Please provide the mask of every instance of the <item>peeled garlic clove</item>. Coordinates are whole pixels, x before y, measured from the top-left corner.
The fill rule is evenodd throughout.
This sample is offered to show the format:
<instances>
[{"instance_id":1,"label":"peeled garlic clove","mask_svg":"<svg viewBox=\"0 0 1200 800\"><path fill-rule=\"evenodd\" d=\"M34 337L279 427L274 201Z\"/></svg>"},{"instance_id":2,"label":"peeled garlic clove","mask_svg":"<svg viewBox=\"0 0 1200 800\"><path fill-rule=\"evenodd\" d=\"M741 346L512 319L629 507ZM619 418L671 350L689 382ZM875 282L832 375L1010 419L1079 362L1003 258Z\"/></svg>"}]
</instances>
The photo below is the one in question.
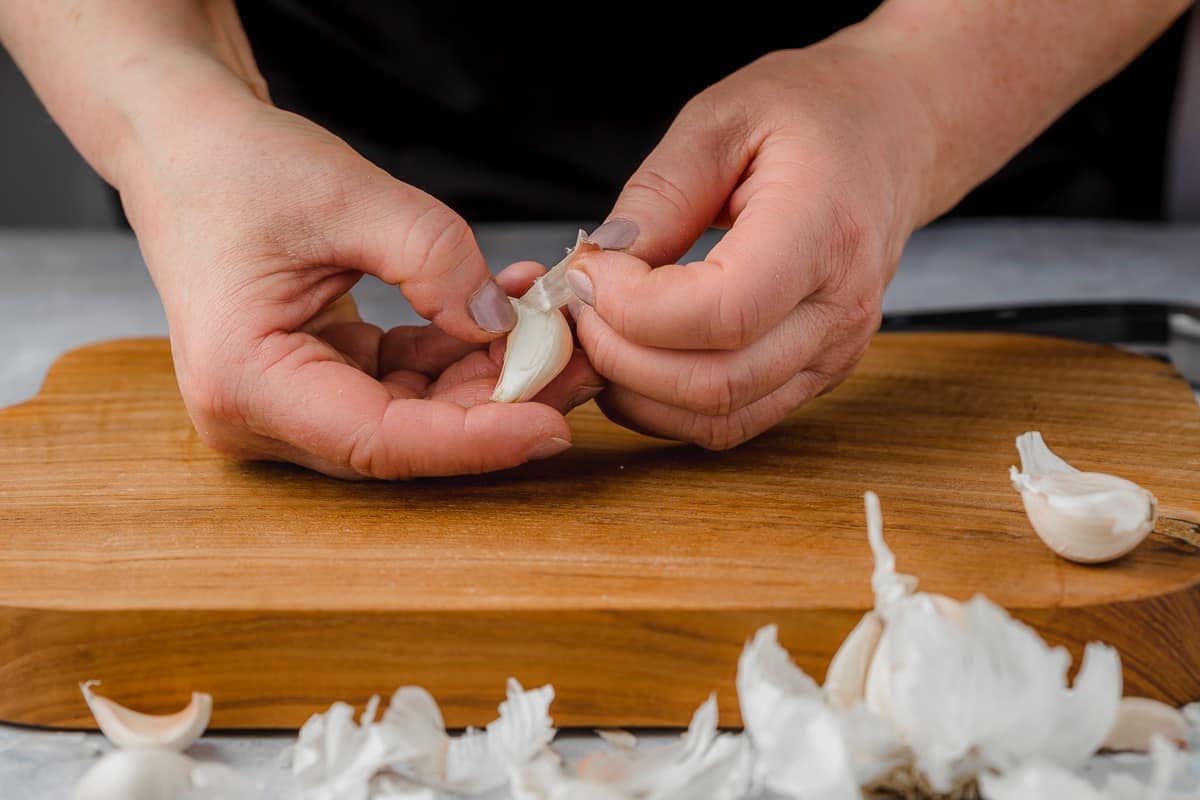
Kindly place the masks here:
<instances>
[{"instance_id":1,"label":"peeled garlic clove","mask_svg":"<svg viewBox=\"0 0 1200 800\"><path fill-rule=\"evenodd\" d=\"M196 761L176 751L159 748L141 748L128 750L118 750L108 753L93 765L76 784L72 796L73 800L215 800L253 800L261 795L258 786L247 777L222 764Z\"/></svg>"},{"instance_id":2,"label":"peeled garlic clove","mask_svg":"<svg viewBox=\"0 0 1200 800\"><path fill-rule=\"evenodd\" d=\"M72 796L74 800L156 800L186 796L191 787L191 773L196 761L173 750L145 749L119 750L108 753L93 765L77 783Z\"/></svg>"},{"instance_id":3,"label":"peeled garlic clove","mask_svg":"<svg viewBox=\"0 0 1200 800\"><path fill-rule=\"evenodd\" d=\"M566 281L566 273L573 259L580 253L600 250L599 246L587 239L584 231L580 230L576 244L558 264L536 281L521 298L511 300L517 312L517 323L509 334L500 377L491 399L497 402L523 402L531 399L555 378L566 366L574 350L574 341L566 320L558 309L576 298Z\"/></svg>"},{"instance_id":4,"label":"peeled garlic clove","mask_svg":"<svg viewBox=\"0 0 1200 800\"><path fill-rule=\"evenodd\" d=\"M871 611L864 615L836 652L828 668L823 689L828 702L834 709L847 709L864 699L867 674L884 629L883 623L876 611Z\"/></svg>"},{"instance_id":5,"label":"peeled garlic clove","mask_svg":"<svg viewBox=\"0 0 1200 800\"><path fill-rule=\"evenodd\" d=\"M1188 721L1180 711L1164 703L1147 698L1137 697L1125 697L1120 701L1112 728L1102 744L1103 749L1126 751L1149 752L1154 735L1158 735L1179 747L1187 747L1189 728Z\"/></svg>"},{"instance_id":6,"label":"peeled garlic clove","mask_svg":"<svg viewBox=\"0 0 1200 800\"><path fill-rule=\"evenodd\" d=\"M181 711L168 715L150 715L131 710L97 694L90 688L99 681L90 681L79 684L86 701L100 729L115 746L125 748L138 748L153 747L182 751L199 739L209 723L212 709L212 697L204 693L194 693L188 706Z\"/></svg>"},{"instance_id":7,"label":"peeled garlic clove","mask_svg":"<svg viewBox=\"0 0 1200 800\"><path fill-rule=\"evenodd\" d=\"M530 400L544 388L565 368L571 357L574 347L573 337L565 317L556 309L546 312L540 311L521 300L515 298L512 302L517 314L517 323L509 334L501 373L491 399L497 402L522 402Z\"/></svg>"},{"instance_id":8,"label":"peeled garlic clove","mask_svg":"<svg viewBox=\"0 0 1200 800\"><path fill-rule=\"evenodd\" d=\"M1157 516L1157 501L1153 495L1133 482L1107 474L1082 472L1071 466L1049 450L1038 431L1022 434L1016 441L1022 464L1021 471L1010 467L1010 477L1014 486L1021 494L1026 512L1037 534L1055 552L1067 559L1083 563L1099 563L1119 558L1132 550L1153 530Z\"/></svg>"}]
</instances>

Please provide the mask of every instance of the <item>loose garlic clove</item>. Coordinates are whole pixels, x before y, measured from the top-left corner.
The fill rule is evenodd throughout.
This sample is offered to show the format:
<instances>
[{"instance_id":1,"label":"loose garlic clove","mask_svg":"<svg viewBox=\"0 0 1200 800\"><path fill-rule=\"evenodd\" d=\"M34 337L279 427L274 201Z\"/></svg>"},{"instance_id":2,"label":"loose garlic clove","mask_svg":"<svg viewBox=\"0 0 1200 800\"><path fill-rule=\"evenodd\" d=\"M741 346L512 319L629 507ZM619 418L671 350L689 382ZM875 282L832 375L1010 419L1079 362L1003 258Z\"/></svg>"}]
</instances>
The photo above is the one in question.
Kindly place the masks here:
<instances>
[{"instance_id":1,"label":"loose garlic clove","mask_svg":"<svg viewBox=\"0 0 1200 800\"><path fill-rule=\"evenodd\" d=\"M830 706L836 709L847 709L864 700L868 671L884 630L883 622L876 611L871 611L864 615L836 652L827 670L823 691Z\"/></svg>"},{"instance_id":2,"label":"loose garlic clove","mask_svg":"<svg viewBox=\"0 0 1200 800\"><path fill-rule=\"evenodd\" d=\"M532 399L566 367L574 350L574 340L565 318L558 309L576 298L566 281L566 272L575 256L581 253L599 250L599 246L587 239L582 229L578 235L576 244L558 264L536 281L521 298L512 300L517 316L517 323L509 334L500 377L491 399L497 402L522 402Z\"/></svg>"},{"instance_id":3,"label":"loose garlic clove","mask_svg":"<svg viewBox=\"0 0 1200 800\"><path fill-rule=\"evenodd\" d=\"M1067 559L1082 563L1099 563L1119 558L1132 550L1153 530L1157 516L1157 501L1153 495L1133 482L1111 475L1079 471L1050 451L1038 431L1024 433L1016 441L1022 464L1021 469L1010 467L1010 477L1014 487L1020 492L1026 512L1036 533L1054 552Z\"/></svg>"},{"instance_id":4,"label":"loose garlic clove","mask_svg":"<svg viewBox=\"0 0 1200 800\"><path fill-rule=\"evenodd\" d=\"M1182 748L1187 746L1189 727L1188 721L1180 711L1164 703L1143 697L1125 697L1120 702L1112 728L1102 745L1102 749L1124 751L1149 752L1153 738L1157 735Z\"/></svg>"},{"instance_id":5,"label":"loose garlic clove","mask_svg":"<svg viewBox=\"0 0 1200 800\"><path fill-rule=\"evenodd\" d=\"M214 800L255 800L261 795L258 786L247 777L222 764L196 761L176 751L159 748L143 748L127 750L116 750L105 755L90 768L75 785L72 800Z\"/></svg>"},{"instance_id":6,"label":"loose garlic clove","mask_svg":"<svg viewBox=\"0 0 1200 800\"><path fill-rule=\"evenodd\" d=\"M188 706L181 711L168 715L148 715L127 708L95 693L91 687L100 682L90 681L79 684L85 699L100 729L115 746L125 748L162 748L181 752L200 738L209 723L212 709L212 697L204 693L194 693Z\"/></svg>"}]
</instances>

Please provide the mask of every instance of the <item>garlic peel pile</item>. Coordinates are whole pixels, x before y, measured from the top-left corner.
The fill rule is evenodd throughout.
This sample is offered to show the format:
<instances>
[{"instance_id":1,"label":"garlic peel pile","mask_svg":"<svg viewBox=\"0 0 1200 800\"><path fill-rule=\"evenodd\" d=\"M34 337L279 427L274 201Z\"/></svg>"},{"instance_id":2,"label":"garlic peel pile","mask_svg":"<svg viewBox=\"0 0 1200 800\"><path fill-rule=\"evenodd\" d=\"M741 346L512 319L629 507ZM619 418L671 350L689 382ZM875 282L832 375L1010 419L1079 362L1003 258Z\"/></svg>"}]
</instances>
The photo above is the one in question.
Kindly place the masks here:
<instances>
[{"instance_id":1,"label":"garlic peel pile","mask_svg":"<svg viewBox=\"0 0 1200 800\"><path fill-rule=\"evenodd\" d=\"M1050 451L1039 432L1034 431L1019 435L1016 442L1022 466L1010 468L1010 477L1014 487L1021 495L1026 512L1038 536L1055 552L1067 559L1083 563L1099 563L1119 558L1132 550L1153 530L1157 517L1157 500L1152 494L1133 482L1109 474L1081 472Z\"/></svg>"},{"instance_id":2,"label":"garlic peel pile","mask_svg":"<svg viewBox=\"0 0 1200 800\"><path fill-rule=\"evenodd\" d=\"M564 315L558 310L576 298L566 281L566 273L573 259L581 253L599 250L600 246L587 239L584 231L580 230L575 245L559 263L536 281L521 298L511 300L517 315L517 322L508 335L501 373L491 399L496 402L523 402L532 399L566 367L574 350L574 340Z\"/></svg>"},{"instance_id":3,"label":"garlic peel pile","mask_svg":"<svg viewBox=\"0 0 1200 800\"><path fill-rule=\"evenodd\" d=\"M356 726L350 707L340 704L306 724L292 762L303 789L302 800L442 800L450 792L475 796L506 786L515 800L731 800L764 796L829 800L860 800L864 787L909 795L918 788L936 793L969 791L976 779L1006 800L1020 790L1086 786L1074 772L1109 738L1150 746L1165 726L1179 725L1178 711L1164 721L1160 709L1132 699L1121 703L1121 663L1114 649L1095 643L1088 645L1073 685L1066 680L1071 657L980 595L966 602L917 591L916 578L897 573L895 559L884 541L878 498L867 494L868 530L874 556L875 605L847 638L821 687L799 668L779 642L775 626L762 627L745 646L738 662L736 689L745 730L740 734L719 732L715 698L700 704L685 735L667 744L643 750L628 732L604 732L607 750L589 756L572 769L549 747L554 733L549 717L550 687L526 693L513 681L499 719L485 730L450 739L441 728L441 715L432 697L413 687L400 690L379 722L374 702ZM1080 795L1081 800L1116 800L1106 795Z\"/></svg>"},{"instance_id":4,"label":"garlic peel pile","mask_svg":"<svg viewBox=\"0 0 1200 800\"><path fill-rule=\"evenodd\" d=\"M113 744L123 748L156 747L179 751L185 750L197 740L208 726L212 709L212 697L204 693L193 693L188 706L178 712L167 715L150 715L135 711L97 694L91 689L100 681L88 681L80 684L81 691L100 729Z\"/></svg>"}]
</instances>

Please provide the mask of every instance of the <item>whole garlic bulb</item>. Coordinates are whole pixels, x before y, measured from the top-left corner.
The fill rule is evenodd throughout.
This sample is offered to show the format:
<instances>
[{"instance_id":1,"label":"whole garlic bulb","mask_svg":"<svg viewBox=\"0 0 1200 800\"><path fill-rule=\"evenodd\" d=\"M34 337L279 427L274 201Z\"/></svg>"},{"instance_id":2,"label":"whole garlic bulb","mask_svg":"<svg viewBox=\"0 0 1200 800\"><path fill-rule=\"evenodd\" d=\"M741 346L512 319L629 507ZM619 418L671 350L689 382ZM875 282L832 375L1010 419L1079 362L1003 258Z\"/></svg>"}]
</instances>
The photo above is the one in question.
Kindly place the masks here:
<instances>
[{"instance_id":1,"label":"whole garlic bulb","mask_svg":"<svg viewBox=\"0 0 1200 800\"><path fill-rule=\"evenodd\" d=\"M1113 560L1130 552L1153 530L1157 517L1157 500L1152 494L1133 482L1112 475L1079 471L1051 452L1038 431L1023 433L1015 442L1021 459L1021 469L1010 467L1010 477L1014 487L1020 492L1027 515L1038 536L1055 552L1066 559L1082 563L1098 563Z\"/></svg>"}]
</instances>

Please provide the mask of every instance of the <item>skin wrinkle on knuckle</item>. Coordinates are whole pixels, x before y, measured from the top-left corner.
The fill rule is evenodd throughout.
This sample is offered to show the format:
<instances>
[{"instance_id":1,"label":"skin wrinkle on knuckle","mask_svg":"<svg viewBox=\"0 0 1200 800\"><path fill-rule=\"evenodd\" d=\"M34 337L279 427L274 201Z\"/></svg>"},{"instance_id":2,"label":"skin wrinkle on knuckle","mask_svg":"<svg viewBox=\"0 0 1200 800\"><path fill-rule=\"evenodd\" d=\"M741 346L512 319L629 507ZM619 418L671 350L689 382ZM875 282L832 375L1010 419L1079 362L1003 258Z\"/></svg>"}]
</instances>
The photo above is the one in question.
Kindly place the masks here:
<instances>
[{"instance_id":1,"label":"skin wrinkle on knuckle","mask_svg":"<svg viewBox=\"0 0 1200 800\"><path fill-rule=\"evenodd\" d=\"M470 229L462 218L446 206L433 201L412 220L398 240L399 257L396 263L400 266L397 282L405 286L437 281L450 272L445 259L439 257L448 252L457 255L452 266L457 267L466 259L460 252L471 237ZM427 270L431 267L435 270L431 275Z\"/></svg>"},{"instance_id":2,"label":"skin wrinkle on knuckle","mask_svg":"<svg viewBox=\"0 0 1200 800\"><path fill-rule=\"evenodd\" d=\"M706 335L707 344L718 350L731 351L743 349L755 340L762 317L758 298L751 292L740 291L734 292L718 289L716 297L716 306L715 313L709 317L709 329Z\"/></svg>"},{"instance_id":3,"label":"skin wrinkle on knuckle","mask_svg":"<svg viewBox=\"0 0 1200 800\"><path fill-rule=\"evenodd\" d=\"M667 205L674 214L686 220L691 217L692 204L687 194L678 183L656 168L643 165L630 179L625 188L625 192L636 193L646 193L657 198Z\"/></svg>"}]
</instances>

